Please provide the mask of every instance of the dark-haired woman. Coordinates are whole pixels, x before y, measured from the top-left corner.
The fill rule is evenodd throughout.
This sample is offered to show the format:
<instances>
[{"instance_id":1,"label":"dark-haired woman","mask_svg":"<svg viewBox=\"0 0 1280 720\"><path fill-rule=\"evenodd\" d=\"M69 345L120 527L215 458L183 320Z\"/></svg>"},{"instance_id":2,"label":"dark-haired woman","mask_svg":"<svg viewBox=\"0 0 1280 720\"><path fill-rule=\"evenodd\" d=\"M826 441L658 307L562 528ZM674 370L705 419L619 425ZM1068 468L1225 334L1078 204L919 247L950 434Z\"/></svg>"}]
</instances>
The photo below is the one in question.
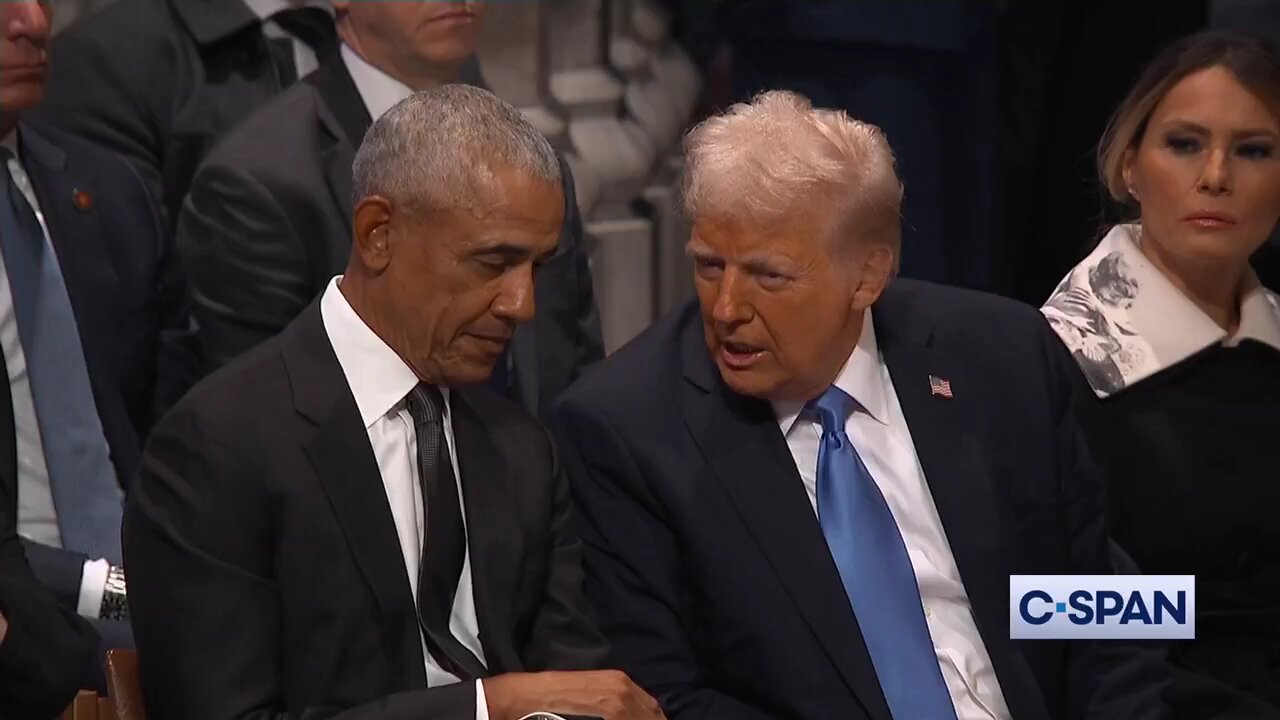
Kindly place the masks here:
<instances>
[{"instance_id":1,"label":"dark-haired woman","mask_svg":"<svg viewBox=\"0 0 1280 720\"><path fill-rule=\"evenodd\" d=\"M1280 53L1266 41L1241 33L1216 33L1194 35L1172 46L1153 62L1115 115L1098 152L1101 177L1111 196L1134 210L1134 221L1111 228L1094 251L1068 274L1043 307L1044 314L1079 363L1101 402L1097 449L1112 468L1109 510L1116 540L1147 574L1196 575L1196 640L1178 642L1171 650L1177 676L1167 695L1179 718L1280 718L1280 297L1260 285L1248 262L1280 218Z\"/></svg>"}]
</instances>

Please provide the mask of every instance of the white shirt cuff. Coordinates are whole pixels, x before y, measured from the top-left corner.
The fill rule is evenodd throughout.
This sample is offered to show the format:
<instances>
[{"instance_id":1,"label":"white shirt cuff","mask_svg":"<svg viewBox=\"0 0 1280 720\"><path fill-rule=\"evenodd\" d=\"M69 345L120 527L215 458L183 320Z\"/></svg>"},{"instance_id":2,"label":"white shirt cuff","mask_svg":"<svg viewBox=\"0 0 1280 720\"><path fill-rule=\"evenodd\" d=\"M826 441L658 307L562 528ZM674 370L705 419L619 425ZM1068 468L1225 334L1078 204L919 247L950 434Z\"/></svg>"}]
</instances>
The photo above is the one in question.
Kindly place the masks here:
<instances>
[{"instance_id":1,"label":"white shirt cuff","mask_svg":"<svg viewBox=\"0 0 1280 720\"><path fill-rule=\"evenodd\" d=\"M77 613L82 616L94 619L99 617L106 581L111 567L106 559L88 560L84 563L78 599Z\"/></svg>"}]
</instances>

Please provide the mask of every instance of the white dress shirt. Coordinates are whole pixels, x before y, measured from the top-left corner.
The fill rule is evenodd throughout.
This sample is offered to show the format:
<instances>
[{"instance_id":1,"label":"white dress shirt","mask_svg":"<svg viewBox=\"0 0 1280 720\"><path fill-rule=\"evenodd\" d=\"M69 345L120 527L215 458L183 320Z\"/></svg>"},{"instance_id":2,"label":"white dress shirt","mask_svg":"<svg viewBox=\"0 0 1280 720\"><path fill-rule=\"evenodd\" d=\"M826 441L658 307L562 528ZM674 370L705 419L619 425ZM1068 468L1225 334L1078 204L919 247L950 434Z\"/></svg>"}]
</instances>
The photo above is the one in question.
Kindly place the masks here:
<instances>
[{"instance_id":1,"label":"white dress shirt","mask_svg":"<svg viewBox=\"0 0 1280 720\"><path fill-rule=\"evenodd\" d=\"M18 487L17 530L20 535L34 542L61 549L62 544L41 434L38 423L24 352L18 330L16 314L7 271L0 255L0 343L7 367L13 408L18 470ZM85 617L98 618L110 564L105 559L94 559L84 563L76 611ZM33 189L20 160L16 131L11 131L0 143L14 155L6 165L12 181L32 208L42 229L46 243L50 243L47 226ZM0 198L0 202L8 202L7 198Z\"/></svg>"},{"instance_id":2,"label":"white dress shirt","mask_svg":"<svg viewBox=\"0 0 1280 720\"><path fill-rule=\"evenodd\" d=\"M869 309L857 345L834 383L862 406L845 421L847 434L884 497L902 535L917 581L929 630L943 676L959 720L1009 720L1010 714L988 653L976 627L970 604L888 371L879 353ZM817 509L817 468L822 426L816 417L801 413L803 404L773 403L776 414L815 513Z\"/></svg>"},{"instance_id":3,"label":"white dress shirt","mask_svg":"<svg viewBox=\"0 0 1280 720\"><path fill-rule=\"evenodd\" d=\"M375 121L396 104L413 94L413 90L403 83L380 69L370 64L344 43L341 47L341 56L371 118Z\"/></svg>"},{"instance_id":4,"label":"white dress shirt","mask_svg":"<svg viewBox=\"0 0 1280 720\"><path fill-rule=\"evenodd\" d=\"M404 400L420 380L411 368L357 315L339 290L340 275L331 280L321 300L322 322L353 395L378 465L400 545L411 592L417 601L419 564L425 528L424 507L419 476L415 425ZM485 659L479 636L468 546L452 610L450 628L459 641L483 663ZM431 655L419 629L429 688L457 683L460 679L443 669ZM441 388L445 403L444 430L458 488L460 508L465 508L451 422L449 389ZM489 720L482 682L476 679L476 720Z\"/></svg>"},{"instance_id":5,"label":"white dress shirt","mask_svg":"<svg viewBox=\"0 0 1280 720\"><path fill-rule=\"evenodd\" d=\"M314 49L298 38L282 29L278 24L270 19L276 12L299 7L316 7L333 13L331 5L327 0L306 0L302 2L286 0L244 0L246 4L262 22L264 35L270 39L285 38L291 41L297 78L301 78L318 68L318 61Z\"/></svg>"}]
</instances>

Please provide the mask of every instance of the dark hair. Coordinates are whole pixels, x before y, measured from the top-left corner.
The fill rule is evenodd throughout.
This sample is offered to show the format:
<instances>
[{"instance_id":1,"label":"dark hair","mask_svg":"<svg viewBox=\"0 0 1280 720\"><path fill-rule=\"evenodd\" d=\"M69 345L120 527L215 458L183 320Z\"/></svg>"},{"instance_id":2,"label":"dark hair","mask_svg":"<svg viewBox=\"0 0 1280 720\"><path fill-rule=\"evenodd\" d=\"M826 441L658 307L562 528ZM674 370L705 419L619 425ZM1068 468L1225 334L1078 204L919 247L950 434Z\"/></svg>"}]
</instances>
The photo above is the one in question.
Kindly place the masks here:
<instances>
[{"instance_id":1,"label":"dark hair","mask_svg":"<svg viewBox=\"0 0 1280 720\"><path fill-rule=\"evenodd\" d=\"M1184 38L1167 47L1149 64L1136 84L1112 116L1099 145L1097 162L1102 184L1113 199L1125 203L1134 202L1123 179L1124 153L1141 142L1155 108L1173 86L1189 75L1208 68L1221 67L1229 71L1242 86L1255 94L1280 117L1280 49L1266 38L1238 30L1217 30L1198 33Z\"/></svg>"}]
</instances>

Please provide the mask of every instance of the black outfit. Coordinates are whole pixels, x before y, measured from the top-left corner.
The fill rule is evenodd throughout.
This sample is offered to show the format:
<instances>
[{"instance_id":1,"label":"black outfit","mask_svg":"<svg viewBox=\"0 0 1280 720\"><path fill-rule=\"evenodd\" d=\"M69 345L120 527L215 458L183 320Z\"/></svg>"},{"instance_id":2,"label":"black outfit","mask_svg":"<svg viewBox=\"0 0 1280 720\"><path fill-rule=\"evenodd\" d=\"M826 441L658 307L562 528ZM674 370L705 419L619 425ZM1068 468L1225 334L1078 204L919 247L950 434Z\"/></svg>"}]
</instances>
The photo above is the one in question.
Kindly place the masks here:
<instances>
[{"instance_id":1,"label":"black outfit","mask_svg":"<svg viewBox=\"0 0 1280 720\"><path fill-rule=\"evenodd\" d=\"M340 54L334 52L317 71L266 106L221 141L196 174L179 223L177 241L190 279L204 355L211 366L218 366L280 331L325 289L331 277L344 271L350 254L352 213L352 159L372 120ZM517 329L509 350L513 367L508 395L537 415L590 364L603 357L603 345L590 272L582 244L582 228L568 165L561 164L567 208L558 251L539 271L536 283L536 317ZM479 85L478 69L468 64L463 79Z\"/></svg>"},{"instance_id":2,"label":"black outfit","mask_svg":"<svg viewBox=\"0 0 1280 720\"><path fill-rule=\"evenodd\" d=\"M474 682L427 689L418 617L383 482L359 410L325 331L318 301L285 330L197 385L155 429L127 505L124 537L132 610L148 716L158 719L360 718L470 720L475 712ZM604 643L589 620L581 588L580 545L572 531L568 488L547 434L527 413L483 387L453 389L450 404L462 483L479 631L490 674L524 670L592 668L604 659Z\"/></svg>"},{"instance_id":3,"label":"black outfit","mask_svg":"<svg viewBox=\"0 0 1280 720\"><path fill-rule=\"evenodd\" d=\"M0 611L9 626L0 645L0 717L45 719L57 716L67 707L78 690L93 673L99 639L91 626L76 615L75 610L59 603L32 573L16 531L17 462L14 421L9 383L0 381ZM0 372L8 376L3 356L0 352Z\"/></svg>"},{"instance_id":4,"label":"black outfit","mask_svg":"<svg viewBox=\"0 0 1280 720\"><path fill-rule=\"evenodd\" d=\"M1170 656L1178 672L1167 696L1180 718L1280 718L1280 522L1275 521L1280 502L1280 466L1280 350L1248 339L1235 348L1214 345L1102 401L1098 448L1115 469L1108 497L1115 538L1146 574L1194 574L1196 578L1196 639L1176 643Z\"/></svg>"},{"instance_id":5,"label":"black outfit","mask_svg":"<svg viewBox=\"0 0 1280 720\"><path fill-rule=\"evenodd\" d=\"M95 403L117 477L126 491L136 469L141 447L154 421L189 383L191 368L177 348L188 326L186 296L169 233L164 228L162 213L135 169L116 155L56 129L19 124L20 157L40 205L65 283L80 336ZM64 606L76 609L85 554L24 541L32 569ZM131 645L126 623L103 622L98 626L111 647Z\"/></svg>"},{"instance_id":6,"label":"black outfit","mask_svg":"<svg viewBox=\"0 0 1280 720\"><path fill-rule=\"evenodd\" d=\"M697 307L693 304L661 320L568 391L552 411L552 424L570 475L586 550L588 590L612 649L612 660L658 698L671 720L889 719L889 712L857 622L772 406L729 390L708 354ZM1159 665L1137 649L1080 641L1010 641L1009 636L1009 578L1010 574L1110 573L1102 480L1078 429L1078 409L1094 401L1067 353L1035 311L1007 300L908 280L896 280L873 307L875 332L985 645L1012 715L1019 720L1162 717ZM931 394L930 375L948 380L955 392L950 399Z\"/></svg>"},{"instance_id":7,"label":"black outfit","mask_svg":"<svg viewBox=\"0 0 1280 720\"><path fill-rule=\"evenodd\" d=\"M52 43L49 82L39 113L42 119L121 153L137 167L157 198L161 198L172 228L194 172L217 138L287 86L296 73L287 43L273 43L264 36L260 19L241 0L120 0L64 30Z\"/></svg>"}]
</instances>

